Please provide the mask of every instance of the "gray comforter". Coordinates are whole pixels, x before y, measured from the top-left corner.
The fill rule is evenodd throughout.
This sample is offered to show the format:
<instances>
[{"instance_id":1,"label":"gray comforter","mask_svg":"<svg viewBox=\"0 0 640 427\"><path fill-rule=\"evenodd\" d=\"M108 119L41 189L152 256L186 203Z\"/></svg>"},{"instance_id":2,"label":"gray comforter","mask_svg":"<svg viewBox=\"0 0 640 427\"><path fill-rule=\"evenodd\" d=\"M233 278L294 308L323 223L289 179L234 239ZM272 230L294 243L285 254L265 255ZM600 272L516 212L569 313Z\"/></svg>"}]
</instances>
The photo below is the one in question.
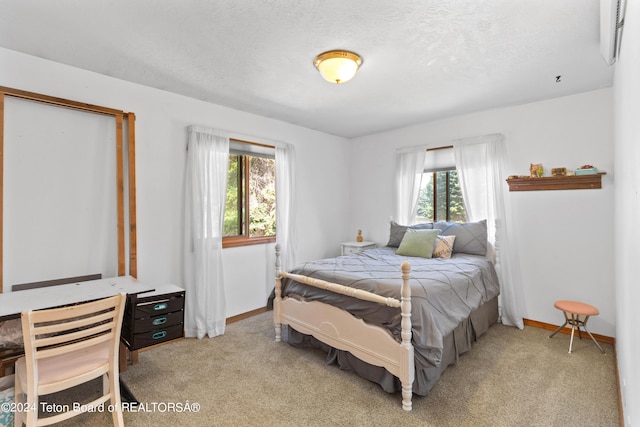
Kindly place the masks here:
<instances>
[{"instance_id":1,"label":"gray comforter","mask_svg":"<svg viewBox=\"0 0 640 427\"><path fill-rule=\"evenodd\" d=\"M411 264L412 320L413 344L415 349L416 367L432 365L438 367L442 359L444 337L448 334L475 309L499 294L498 280L492 263L482 256L458 254L450 259L428 259L395 255L395 248L384 247L365 251L361 253L305 263L290 272L370 291L382 296L400 298L401 278L400 264L406 260ZM297 294L308 300L319 300L339 307L370 323L387 327L395 337L400 340L401 318L399 309L379 305L336 294L285 279L283 283L283 295Z\"/></svg>"}]
</instances>

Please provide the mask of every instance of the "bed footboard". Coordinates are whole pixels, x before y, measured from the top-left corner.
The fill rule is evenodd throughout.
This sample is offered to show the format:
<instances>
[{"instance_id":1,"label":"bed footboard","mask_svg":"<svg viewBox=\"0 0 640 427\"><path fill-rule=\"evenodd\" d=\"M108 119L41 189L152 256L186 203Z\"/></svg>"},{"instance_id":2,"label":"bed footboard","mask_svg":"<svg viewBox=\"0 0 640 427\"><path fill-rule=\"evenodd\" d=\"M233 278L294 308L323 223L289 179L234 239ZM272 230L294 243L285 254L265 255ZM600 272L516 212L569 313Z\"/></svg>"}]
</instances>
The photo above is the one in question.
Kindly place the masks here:
<instances>
[{"instance_id":1,"label":"bed footboard","mask_svg":"<svg viewBox=\"0 0 640 427\"><path fill-rule=\"evenodd\" d=\"M281 324L288 325L300 332L309 335L337 349L348 351L360 359L373 365L381 366L400 379L402 386L402 405L404 410L410 411L412 407L412 389L414 378L414 351L411 341L411 293L409 284L410 268L408 261L401 265L402 282L401 299L383 297L367 291L352 288L304 276L281 271L280 254L280 246L276 244L276 271L274 309L275 337L276 341L281 341ZM390 333L384 328L369 324L345 311L331 305L316 301L303 301L293 298L282 298L282 288L281 281L283 277L336 293L401 309L402 322L401 342L396 341Z\"/></svg>"}]
</instances>

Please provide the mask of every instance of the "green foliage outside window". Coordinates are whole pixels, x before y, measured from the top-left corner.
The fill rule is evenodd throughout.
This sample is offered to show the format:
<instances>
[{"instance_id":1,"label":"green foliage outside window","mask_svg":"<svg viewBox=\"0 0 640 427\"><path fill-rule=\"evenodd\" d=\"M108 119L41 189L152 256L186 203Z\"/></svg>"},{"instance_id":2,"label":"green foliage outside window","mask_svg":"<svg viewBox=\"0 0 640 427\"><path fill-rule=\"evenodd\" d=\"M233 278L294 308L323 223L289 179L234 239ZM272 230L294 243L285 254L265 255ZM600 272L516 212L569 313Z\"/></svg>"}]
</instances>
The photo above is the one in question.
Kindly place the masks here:
<instances>
[{"instance_id":1,"label":"green foliage outside window","mask_svg":"<svg viewBox=\"0 0 640 427\"><path fill-rule=\"evenodd\" d=\"M249 209L250 225L250 237L258 237L275 236L276 232L276 204L275 181L275 160L270 158L250 157L250 183L249 187L250 195Z\"/></svg>"},{"instance_id":2,"label":"green foliage outside window","mask_svg":"<svg viewBox=\"0 0 640 427\"><path fill-rule=\"evenodd\" d=\"M275 236L276 230L275 168L275 159L268 158L231 154L229 160L228 178L225 211L224 216L224 237L249 235L249 238ZM248 181L246 170L248 166Z\"/></svg>"},{"instance_id":3,"label":"green foliage outside window","mask_svg":"<svg viewBox=\"0 0 640 427\"><path fill-rule=\"evenodd\" d=\"M450 222L465 222L467 219L461 189L460 189L457 171L453 170L423 173L423 187L420 189L417 216L417 222L423 222L447 221ZM434 199L434 184L436 190Z\"/></svg>"}]
</instances>

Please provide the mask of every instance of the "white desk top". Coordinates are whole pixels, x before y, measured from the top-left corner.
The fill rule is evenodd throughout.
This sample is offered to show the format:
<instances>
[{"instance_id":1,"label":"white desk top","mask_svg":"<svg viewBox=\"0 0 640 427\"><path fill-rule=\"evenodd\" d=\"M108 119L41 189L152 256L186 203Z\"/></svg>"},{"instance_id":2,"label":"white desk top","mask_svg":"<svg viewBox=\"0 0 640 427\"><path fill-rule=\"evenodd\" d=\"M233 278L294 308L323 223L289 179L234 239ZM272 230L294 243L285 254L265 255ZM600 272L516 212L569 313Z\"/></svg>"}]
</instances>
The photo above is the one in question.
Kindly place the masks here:
<instances>
[{"instance_id":1,"label":"white desk top","mask_svg":"<svg viewBox=\"0 0 640 427\"><path fill-rule=\"evenodd\" d=\"M24 311L56 307L81 302L90 301L111 296L123 292L129 294L134 294L154 291L156 287L143 284L131 276L120 276L118 277L87 281L11 292L0 293L0 320L20 317L20 314Z\"/></svg>"}]
</instances>

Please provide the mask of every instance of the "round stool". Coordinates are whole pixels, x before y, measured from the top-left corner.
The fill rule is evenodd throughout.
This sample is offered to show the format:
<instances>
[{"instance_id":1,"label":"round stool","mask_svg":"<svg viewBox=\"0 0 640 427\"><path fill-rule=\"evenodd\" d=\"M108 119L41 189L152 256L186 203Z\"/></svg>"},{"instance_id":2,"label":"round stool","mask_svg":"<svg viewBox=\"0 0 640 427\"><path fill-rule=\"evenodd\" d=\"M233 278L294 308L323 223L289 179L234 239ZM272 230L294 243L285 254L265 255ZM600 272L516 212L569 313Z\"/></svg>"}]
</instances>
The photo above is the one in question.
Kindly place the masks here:
<instances>
[{"instance_id":1,"label":"round stool","mask_svg":"<svg viewBox=\"0 0 640 427\"><path fill-rule=\"evenodd\" d=\"M548 337L551 338L554 336L563 328L568 324L571 325L571 336L569 350L570 354L572 351L572 345L574 336L574 332L577 328L579 338L582 339L580 328L582 327L588 334L599 349L604 354L605 352L586 327L587 322L590 316L599 315L599 310L595 307L588 304L575 301L563 300L559 300L554 303L554 307L562 311L566 321ZM584 317L584 320L580 319L580 315Z\"/></svg>"}]
</instances>

